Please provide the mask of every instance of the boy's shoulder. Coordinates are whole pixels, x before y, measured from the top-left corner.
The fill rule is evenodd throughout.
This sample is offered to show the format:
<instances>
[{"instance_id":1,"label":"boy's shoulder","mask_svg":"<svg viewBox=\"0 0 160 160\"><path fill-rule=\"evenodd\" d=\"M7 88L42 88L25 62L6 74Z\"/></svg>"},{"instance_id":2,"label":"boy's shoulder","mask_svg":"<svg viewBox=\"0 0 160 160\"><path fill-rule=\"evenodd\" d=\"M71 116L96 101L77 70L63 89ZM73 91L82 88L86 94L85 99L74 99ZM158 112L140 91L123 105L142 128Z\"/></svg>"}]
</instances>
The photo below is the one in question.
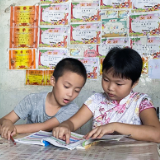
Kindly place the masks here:
<instances>
[{"instance_id":1,"label":"boy's shoulder","mask_svg":"<svg viewBox=\"0 0 160 160\"><path fill-rule=\"evenodd\" d=\"M49 92L38 92L36 93L31 93L28 95L27 96L31 98L34 97L42 97L46 96Z\"/></svg>"},{"instance_id":2,"label":"boy's shoulder","mask_svg":"<svg viewBox=\"0 0 160 160\"><path fill-rule=\"evenodd\" d=\"M70 108L76 108L74 109L78 108L79 110L78 104L77 106L76 102L72 101L70 103L66 105L61 107L61 108L65 109Z\"/></svg>"}]
</instances>

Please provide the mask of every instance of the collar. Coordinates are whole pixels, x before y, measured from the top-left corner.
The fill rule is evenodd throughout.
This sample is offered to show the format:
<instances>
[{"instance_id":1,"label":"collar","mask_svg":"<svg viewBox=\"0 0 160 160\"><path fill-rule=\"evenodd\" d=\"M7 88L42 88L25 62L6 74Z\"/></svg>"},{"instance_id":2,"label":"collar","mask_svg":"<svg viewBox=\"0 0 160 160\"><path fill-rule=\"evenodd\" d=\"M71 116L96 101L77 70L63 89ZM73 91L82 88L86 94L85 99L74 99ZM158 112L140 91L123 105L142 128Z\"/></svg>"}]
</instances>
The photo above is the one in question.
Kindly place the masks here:
<instances>
[{"instance_id":1,"label":"collar","mask_svg":"<svg viewBox=\"0 0 160 160\"><path fill-rule=\"evenodd\" d=\"M119 101L108 99L110 98L106 95L107 100L112 104L117 105L121 105L125 104L128 100L129 99L136 93L132 90L131 91L129 94L130 95L128 95L122 99L121 99L119 103L117 102ZM105 93L104 92L104 94L105 94Z\"/></svg>"}]
</instances>

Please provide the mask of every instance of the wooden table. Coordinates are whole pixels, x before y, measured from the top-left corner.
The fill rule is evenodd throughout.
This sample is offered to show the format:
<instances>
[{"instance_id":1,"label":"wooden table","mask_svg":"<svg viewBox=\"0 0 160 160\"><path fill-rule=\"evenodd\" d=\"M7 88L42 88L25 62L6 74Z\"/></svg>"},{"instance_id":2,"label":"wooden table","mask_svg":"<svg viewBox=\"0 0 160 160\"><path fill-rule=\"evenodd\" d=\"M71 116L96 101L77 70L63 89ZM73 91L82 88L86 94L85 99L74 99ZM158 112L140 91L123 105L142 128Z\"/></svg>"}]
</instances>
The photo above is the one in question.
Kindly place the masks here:
<instances>
[{"instance_id":1,"label":"wooden table","mask_svg":"<svg viewBox=\"0 0 160 160\"><path fill-rule=\"evenodd\" d=\"M159 155L157 150L157 146L159 146L155 143L152 143L139 141L125 140L118 142L114 141L106 142L100 142L94 146L90 147L89 149L83 150L69 150L61 148L55 147L52 145L46 147L35 145L29 145L17 143L15 146L12 141L4 140L5 139L0 139L0 160L160 160Z\"/></svg>"}]
</instances>

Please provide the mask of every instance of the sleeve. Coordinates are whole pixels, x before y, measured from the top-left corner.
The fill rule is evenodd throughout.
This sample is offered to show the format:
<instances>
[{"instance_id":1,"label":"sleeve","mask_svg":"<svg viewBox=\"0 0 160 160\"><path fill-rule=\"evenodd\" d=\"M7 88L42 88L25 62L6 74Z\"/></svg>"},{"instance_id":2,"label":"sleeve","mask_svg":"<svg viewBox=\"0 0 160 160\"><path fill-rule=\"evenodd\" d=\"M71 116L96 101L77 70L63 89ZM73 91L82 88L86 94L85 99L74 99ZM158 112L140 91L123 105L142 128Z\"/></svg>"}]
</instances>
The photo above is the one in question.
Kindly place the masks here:
<instances>
[{"instance_id":1,"label":"sleeve","mask_svg":"<svg viewBox=\"0 0 160 160\"><path fill-rule=\"evenodd\" d=\"M153 104L151 100L147 95L145 98L143 98L140 104L139 109L139 113L146 109L152 108L156 108L153 106Z\"/></svg>"},{"instance_id":2,"label":"sleeve","mask_svg":"<svg viewBox=\"0 0 160 160\"><path fill-rule=\"evenodd\" d=\"M97 96L99 95L95 94L91 96L85 101L85 103L84 104L90 109L93 114L94 114L95 108L97 103L96 102L96 96Z\"/></svg>"},{"instance_id":3,"label":"sleeve","mask_svg":"<svg viewBox=\"0 0 160 160\"><path fill-rule=\"evenodd\" d=\"M58 118L56 119L60 122L58 123L63 123L61 122L65 121L74 115L79 109L78 105L76 105L76 104L72 102L73 103L67 104L69 105L64 106L61 108L62 110L59 114L55 115L55 118Z\"/></svg>"},{"instance_id":4,"label":"sleeve","mask_svg":"<svg viewBox=\"0 0 160 160\"><path fill-rule=\"evenodd\" d=\"M18 105L14 108L14 112L20 117L18 118L25 120L28 116L30 113L32 109L31 98L30 100L30 95L27 95L25 98L20 101Z\"/></svg>"}]
</instances>

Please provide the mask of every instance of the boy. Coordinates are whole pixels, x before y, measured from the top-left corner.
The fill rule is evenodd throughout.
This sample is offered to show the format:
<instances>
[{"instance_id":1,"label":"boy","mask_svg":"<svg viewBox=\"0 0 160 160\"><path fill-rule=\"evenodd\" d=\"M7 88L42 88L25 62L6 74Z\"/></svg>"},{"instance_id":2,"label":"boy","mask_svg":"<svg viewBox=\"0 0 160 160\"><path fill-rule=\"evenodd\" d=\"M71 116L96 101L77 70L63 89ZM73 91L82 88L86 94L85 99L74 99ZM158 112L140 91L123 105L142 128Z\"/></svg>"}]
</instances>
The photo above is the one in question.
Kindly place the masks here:
<instances>
[{"instance_id":1,"label":"boy","mask_svg":"<svg viewBox=\"0 0 160 160\"><path fill-rule=\"evenodd\" d=\"M27 96L7 115L0 119L0 132L1 136L9 140L11 135L12 136L18 133L28 133L35 132L41 130L50 131L50 130L69 118L77 112L79 108L77 105L72 102L78 95L85 83L87 78L86 70L83 64L78 60L71 58L65 58L58 63L55 68L53 75L50 80L50 82L53 87L52 91L48 93L44 92L45 93L39 93L31 94ZM25 119L27 118L27 124L18 125L14 125L20 118Z\"/></svg>"}]
</instances>

